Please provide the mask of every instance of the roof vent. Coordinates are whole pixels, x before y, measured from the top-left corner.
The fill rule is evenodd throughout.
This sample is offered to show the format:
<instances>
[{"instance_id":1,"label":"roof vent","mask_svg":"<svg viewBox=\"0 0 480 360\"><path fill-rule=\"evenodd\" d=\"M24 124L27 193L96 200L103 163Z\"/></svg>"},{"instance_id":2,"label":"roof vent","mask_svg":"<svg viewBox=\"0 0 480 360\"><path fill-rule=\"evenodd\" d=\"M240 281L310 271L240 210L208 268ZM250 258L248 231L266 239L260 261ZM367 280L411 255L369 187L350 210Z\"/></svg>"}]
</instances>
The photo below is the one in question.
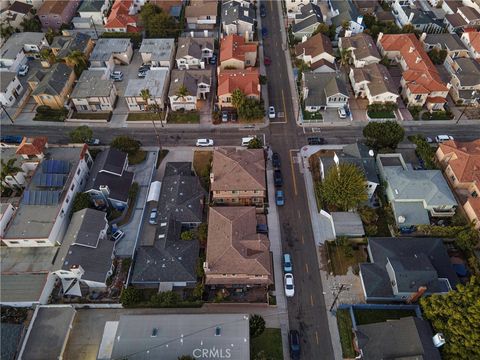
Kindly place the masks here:
<instances>
[{"instance_id":1,"label":"roof vent","mask_svg":"<svg viewBox=\"0 0 480 360\"><path fill-rule=\"evenodd\" d=\"M221 327L219 326L218 325L215 329L215 336L221 336Z\"/></svg>"},{"instance_id":2,"label":"roof vent","mask_svg":"<svg viewBox=\"0 0 480 360\"><path fill-rule=\"evenodd\" d=\"M438 348L444 345L446 341L444 336L443 333L436 333L438 334L434 335L432 339L435 347Z\"/></svg>"},{"instance_id":3,"label":"roof vent","mask_svg":"<svg viewBox=\"0 0 480 360\"><path fill-rule=\"evenodd\" d=\"M158 333L158 328L153 328L152 330L151 337L156 337Z\"/></svg>"}]
</instances>

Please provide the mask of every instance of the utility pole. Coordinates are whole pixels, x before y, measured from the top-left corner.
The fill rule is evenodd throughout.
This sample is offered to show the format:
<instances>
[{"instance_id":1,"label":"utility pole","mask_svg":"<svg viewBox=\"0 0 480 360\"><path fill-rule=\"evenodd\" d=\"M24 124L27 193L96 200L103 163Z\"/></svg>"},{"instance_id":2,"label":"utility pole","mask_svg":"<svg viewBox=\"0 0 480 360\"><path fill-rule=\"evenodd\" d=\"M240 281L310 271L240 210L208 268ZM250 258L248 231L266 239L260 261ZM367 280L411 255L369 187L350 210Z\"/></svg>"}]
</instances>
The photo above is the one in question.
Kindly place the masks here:
<instances>
[{"instance_id":1,"label":"utility pole","mask_svg":"<svg viewBox=\"0 0 480 360\"><path fill-rule=\"evenodd\" d=\"M346 285L342 284L341 285L338 292L335 297L333 302L329 310L331 313L337 301L340 294L344 288L344 286Z\"/></svg>"},{"instance_id":2,"label":"utility pole","mask_svg":"<svg viewBox=\"0 0 480 360\"><path fill-rule=\"evenodd\" d=\"M14 121L9 114L6 109L3 103L0 103L1 108L5 113L11 122L13 125L14 123Z\"/></svg>"}]
</instances>

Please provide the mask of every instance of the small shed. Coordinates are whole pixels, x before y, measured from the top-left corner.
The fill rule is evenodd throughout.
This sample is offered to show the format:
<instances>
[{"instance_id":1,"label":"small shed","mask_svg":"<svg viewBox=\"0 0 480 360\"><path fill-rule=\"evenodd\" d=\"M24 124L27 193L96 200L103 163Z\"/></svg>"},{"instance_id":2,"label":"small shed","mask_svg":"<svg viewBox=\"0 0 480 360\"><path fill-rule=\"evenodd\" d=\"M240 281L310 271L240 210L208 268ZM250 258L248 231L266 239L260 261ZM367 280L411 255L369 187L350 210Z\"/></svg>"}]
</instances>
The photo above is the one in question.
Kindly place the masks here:
<instances>
[{"instance_id":1,"label":"small shed","mask_svg":"<svg viewBox=\"0 0 480 360\"><path fill-rule=\"evenodd\" d=\"M334 226L336 236L359 237L363 237L365 234L362 221L358 213L354 212L332 212L331 214Z\"/></svg>"}]
</instances>

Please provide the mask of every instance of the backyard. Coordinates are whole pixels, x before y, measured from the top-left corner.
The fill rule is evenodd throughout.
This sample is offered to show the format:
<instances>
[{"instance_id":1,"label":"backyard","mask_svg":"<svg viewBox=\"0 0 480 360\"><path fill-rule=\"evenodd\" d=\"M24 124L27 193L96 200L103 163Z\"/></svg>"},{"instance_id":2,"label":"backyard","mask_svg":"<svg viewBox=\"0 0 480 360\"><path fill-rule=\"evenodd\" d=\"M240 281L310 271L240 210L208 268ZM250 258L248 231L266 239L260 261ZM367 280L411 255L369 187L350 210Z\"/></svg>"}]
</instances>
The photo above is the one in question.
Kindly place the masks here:
<instances>
[{"instance_id":1,"label":"backyard","mask_svg":"<svg viewBox=\"0 0 480 360\"><path fill-rule=\"evenodd\" d=\"M259 336L251 339L251 355L252 359L257 359L282 360L283 358L281 331L280 329L272 328L266 328L263 333ZM265 356L259 356L259 352L260 353Z\"/></svg>"},{"instance_id":2,"label":"backyard","mask_svg":"<svg viewBox=\"0 0 480 360\"><path fill-rule=\"evenodd\" d=\"M195 172L200 178L202 185L206 191L209 191L210 185L210 173L211 165L213 154L211 151L195 151L193 159L193 167Z\"/></svg>"},{"instance_id":3,"label":"backyard","mask_svg":"<svg viewBox=\"0 0 480 360\"><path fill-rule=\"evenodd\" d=\"M345 241L340 240L338 243L334 242L326 242L326 246L329 263L329 272L335 275L346 275L350 266L354 274L358 274L359 269L358 264L367 261L367 256L363 245L354 245L347 240Z\"/></svg>"}]
</instances>

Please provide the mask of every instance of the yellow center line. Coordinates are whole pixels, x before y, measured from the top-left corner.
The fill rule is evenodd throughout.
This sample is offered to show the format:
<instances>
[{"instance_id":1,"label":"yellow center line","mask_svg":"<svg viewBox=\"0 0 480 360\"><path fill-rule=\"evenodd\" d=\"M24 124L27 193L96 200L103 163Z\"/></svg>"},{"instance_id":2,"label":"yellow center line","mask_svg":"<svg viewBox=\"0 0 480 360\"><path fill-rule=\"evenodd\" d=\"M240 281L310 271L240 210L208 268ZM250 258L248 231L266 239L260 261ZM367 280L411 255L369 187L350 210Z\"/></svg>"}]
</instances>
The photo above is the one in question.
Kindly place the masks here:
<instances>
[{"instance_id":1,"label":"yellow center line","mask_svg":"<svg viewBox=\"0 0 480 360\"><path fill-rule=\"evenodd\" d=\"M311 295L310 298L311 306L314 306L313 295Z\"/></svg>"},{"instance_id":2,"label":"yellow center line","mask_svg":"<svg viewBox=\"0 0 480 360\"><path fill-rule=\"evenodd\" d=\"M295 171L293 163L293 159L292 152L298 151L296 150L290 150L290 160L292 175L293 182L294 188L294 192L296 196L298 195L296 183L296 178Z\"/></svg>"},{"instance_id":3,"label":"yellow center line","mask_svg":"<svg viewBox=\"0 0 480 360\"><path fill-rule=\"evenodd\" d=\"M302 234L302 244L304 244L304 236Z\"/></svg>"},{"instance_id":4,"label":"yellow center line","mask_svg":"<svg viewBox=\"0 0 480 360\"><path fill-rule=\"evenodd\" d=\"M307 274L309 272L308 265L309 264L305 263L305 270Z\"/></svg>"},{"instance_id":5,"label":"yellow center line","mask_svg":"<svg viewBox=\"0 0 480 360\"><path fill-rule=\"evenodd\" d=\"M316 341L317 345L319 345L319 338L318 333L319 332L315 331Z\"/></svg>"}]
</instances>

